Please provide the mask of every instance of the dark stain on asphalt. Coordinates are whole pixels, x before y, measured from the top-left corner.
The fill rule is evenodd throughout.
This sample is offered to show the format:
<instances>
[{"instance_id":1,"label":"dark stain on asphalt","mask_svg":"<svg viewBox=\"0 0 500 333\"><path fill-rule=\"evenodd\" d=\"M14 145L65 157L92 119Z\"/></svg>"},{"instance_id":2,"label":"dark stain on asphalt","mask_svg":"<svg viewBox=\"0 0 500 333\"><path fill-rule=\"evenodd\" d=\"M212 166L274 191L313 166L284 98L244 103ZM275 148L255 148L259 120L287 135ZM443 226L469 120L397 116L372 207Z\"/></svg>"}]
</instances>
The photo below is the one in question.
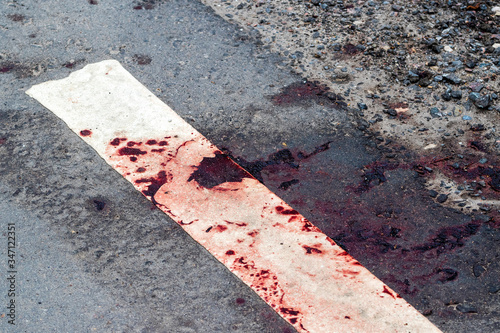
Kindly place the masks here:
<instances>
[{"instance_id":1,"label":"dark stain on asphalt","mask_svg":"<svg viewBox=\"0 0 500 333\"><path fill-rule=\"evenodd\" d=\"M18 13L14 14L10 14L6 16L12 21L17 22L21 22L25 20L25 16L21 14L17 14Z\"/></svg>"},{"instance_id":2,"label":"dark stain on asphalt","mask_svg":"<svg viewBox=\"0 0 500 333\"><path fill-rule=\"evenodd\" d=\"M147 10L151 10L155 8L156 8L157 5L165 2L167 0L144 0L137 2L133 7L134 10L143 10L141 9Z\"/></svg>"},{"instance_id":3,"label":"dark stain on asphalt","mask_svg":"<svg viewBox=\"0 0 500 333\"><path fill-rule=\"evenodd\" d=\"M151 63L152 59L147 55L139 54L135 54L133 57L134 62L139 65L148 65Z\"/></svg>"},{"instance_id":4,"label":"dark stain on asphalt","mask_svg":"<svg viewBox=\"0 0 500 333\"><path fill-rule=\"evenodd\" d=\"M94 199L93 202L95 206L95 208L97 211L101 211L105 208L106 204L104 201L96 199Z\"/></svg>"},{"instance_id":5,"label":"dark stain on asphalt","mask_svg":"<svg viewBox=\"0 0 500 333\"><path fill-rule=\"evenodd\" d=\"M316 81L311 81L303 80L291 84L283 88L280 93L277 94L270 97L271 102L275 105L282 106L288 106L297 104L301 104L313 102L325 106L337 109L343 109L347 107L347 105L342 97L330 91L329 87Z\"/></svg>"},{"instance_id":6,"label":"dark stain on asphalt","mask_svg":"<svg viewBox=\"0 0 500 333\"><path fill-rule=\"evenodd\" d=\"M494 218L494 212L488 212L488 218L479 212L474 216L468 216L457 210L444 207L429 195L425 183L439 171L460 183L484 180L487 188L477 186L485 193L500 196L500 169L495 158L488 156L489 161L482 164L478 163L484 153L471 149L465 157L448 156L445 151L426 156L416 156L401 147L390 144L379 149L367 151L366 138L354 137L337 137L304 153L299 146L280 151L280 154L248 162L240 157L231 157L273 191L278 193L288 203L399 294L404 295L406 300L418 307L422 296L445 300L451 291L439 289L445 286L466 285L467 267L462 258L462 251L470 251L471 244L492 250L491 239L480 241L488 231L498 228ZM388 148L400 152L400 157L385 158ZM302 184L293 191L284 191L297 183ZM475 290L466 296L474 297ZM441 313L436 308L433 315ZM345 157L358 156L353 160ZM329 149L333 144L336 149Z\"/></svg>"}]
</instances>

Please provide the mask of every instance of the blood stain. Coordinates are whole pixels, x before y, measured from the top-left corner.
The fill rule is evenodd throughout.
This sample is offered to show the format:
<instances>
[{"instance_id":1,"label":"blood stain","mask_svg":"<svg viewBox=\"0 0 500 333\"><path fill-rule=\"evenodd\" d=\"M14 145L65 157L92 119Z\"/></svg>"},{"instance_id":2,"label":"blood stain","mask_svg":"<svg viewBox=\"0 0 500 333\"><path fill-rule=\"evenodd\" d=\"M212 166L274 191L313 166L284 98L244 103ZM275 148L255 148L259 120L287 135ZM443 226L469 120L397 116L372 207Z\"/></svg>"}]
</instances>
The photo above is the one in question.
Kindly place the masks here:
<instances>
[{"instance_id":1,"label":"blood stain","mask_svg":"<svg viewBox=\"0 0 500 333\"><path fill-rule=\"evenodd\" d=\"M304 81L300 81L291 84L282 89L280 93L270 97L272 102L275 105L287 106L295 104L300 104L304 102L314 101L318 104L327 106L338 109L345 108L346 104L341 96L329 91L329 87L318 82Z\"/></svg>"},{"instance_id":2,"label":"blood stain","mask_svg":"<svg viewBox=\"0 0 500 333\"><path fill-rule=\"evenodd\" d=\"M82 130L81 132L80 130L80 135L83 136L91 136L92 134L93 133L89 130Z\"/></svg>"},{"instance_id":3,"label":"blood stain","mask_svg":"<svg viewBox=\"0 0 500 333\"><path fill-rule=\"evenodd\" d=\"M115 138L109 143L114 146L118 146L121 142L121 141L125 141L127 139L125 138Z\"/></svg>"},{"instance_id":4,"label":"blood stain","mask_svg":"<svg viewBox=\"0 0 500 333\"><path fill-rule=\"evenodd\" d=\"M305 245L301 246L306 250L306 254L318 254L322 253L322 251L316 248L307 246Z\"/></svg>"},{"instance_id":5,"label":"blood stain","mask_svg":"<svg viewBox=\"0 0 500 333\"><path fill-rule=\"evenodd\" d=\"M212 230L215 230L217 232L222 232L228 229L226 226L220 225L215 226Z\"/></svg>"},{"instance_id":6,"label":"blood stain","mask_svg":"<svg viewBox=\"0 0 500 333\"><path fill-rule=\"evenodd\" d=\"M395 299L396 297L390 292L388 288L384 285L383 288L383 293L385 293L389 295L393 298Z\"/></svg>"},{"instance_id":7,"label":"blood stain","mask_svg":"<svg viewBox=\"0 0 500 333\"><path fill-rule=\"evenodd\" d=\"M250 174L236 164L227 156L219 152L213 157L205 157L200 163L195 171L189 177L188 181L194 180L200 185L206 188L212 188L223 183L230 182L241 182L243 178L253 178Z\"/></svg>"},{"instance_id":8,"label":"blood stain","mask_svg":"<svg viewBox=\"0 0 500 333\"><path fill-rule=\"evenodd\" d=\"M279 309L281 313L291 315L296 316L300 314L300 311L295 310L292 308L288 308L282 307Z\"/></svg>"},{"instance_id":9,"label":"blood stain","mask_svg":"<svg viewBox=\"0 0 500 333\"><path fill-rule=\"evenodd\" d=\"M140 179L135 181L135 182L139 184L142 183L149 183L151 184L147 186L147 189L142 191L143 194L151 198L151 200L154 204L158 203L154 200L154 196L161 186L168 182L171 179L165 171L160 171L155 177L145 178Z\"/></svg>"},{"instance_id":10,"label":"blood stain","mask_svg":"<svg viewBox=\"0 0 500 333\"><path fill-rule=\"evenodd\" d=\"M232 250L228 250L228 252L227 250L225 254L228 255L235 255L235 252Z\"/></svg>"},{"instance_id":11,"label":"blood stain","mask_svg":"<svg viewBox=\"0 0 500 333\"><path fill-rule=\"evenodd\" d=\"M139 149L137 148L124 147L120 149L119 148L118 153L121 155L142 155L147 154L147 152Z\"/></svg>"},{"instance_id":12,"label":"blood stain","mask_svg":"<svg viewBox=\"0 0 500 333\"><path fill-rule=\"evenodd\" d=\"M285 208L281 206L277 206L275 209L279 214L286 215L297 215L299 214L296 210L292 209L283 209Z\"/></svg>"}]
</instances>

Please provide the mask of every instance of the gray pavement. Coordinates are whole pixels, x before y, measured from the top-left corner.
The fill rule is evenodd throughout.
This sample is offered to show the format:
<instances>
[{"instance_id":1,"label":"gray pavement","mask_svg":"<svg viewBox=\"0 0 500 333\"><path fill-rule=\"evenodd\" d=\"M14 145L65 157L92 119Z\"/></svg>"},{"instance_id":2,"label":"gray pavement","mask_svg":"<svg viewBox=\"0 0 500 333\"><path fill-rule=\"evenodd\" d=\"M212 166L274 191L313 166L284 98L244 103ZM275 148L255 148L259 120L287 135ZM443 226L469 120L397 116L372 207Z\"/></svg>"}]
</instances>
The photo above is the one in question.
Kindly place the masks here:
<instances>
[{"instance_id":1,"label":"gray pavement","mask_svg":"<svg viewBox=\"0 0 500 333\"><path fill-rule=\"evenodd\" d=\"M134 76L210 140L227 151L269 187L327 233L445 332L500 331L498 292L498 230L482 224L480 231L459 234L464 244L451 250L445 234L446 252L438 257L416 251L402 257L386 249L390 241L401 247L422 245L442 228L467 225L472 219L462 213L435 205L411 169L394 170L388 178L374 171L365 193L349 190L359 185L365 165L379 161L386 152L378 147L377 134L367 134L351 109L329 105L329 99L303 100L279 107L271 97L302 78L292 74L279 57L261 47L258 37L224 21L196 0L146 1L154 7L149 10L133 10L140 2L90 2L32 1L2 3L0 13L0 217L3 252L7 245L7 223L16 223L18 273L17 326L8 325L8 317L1 317L0 331L28 332L296 332L246 286L136 190L50 112L23 93L34 84L63 77L86 64L112 58L120 61ZM295 159L294 163L270 154L289 148ZM472 267L479 263L488 269L475 278ZM7 257L2 251L0 261L2 276L7 270ZM7 303L6 284L1 281L0 299ZM389 228L386 236L378 236L378 222ZM383 184L372 188L371 181Z\"/></svg>"}]
</instances>

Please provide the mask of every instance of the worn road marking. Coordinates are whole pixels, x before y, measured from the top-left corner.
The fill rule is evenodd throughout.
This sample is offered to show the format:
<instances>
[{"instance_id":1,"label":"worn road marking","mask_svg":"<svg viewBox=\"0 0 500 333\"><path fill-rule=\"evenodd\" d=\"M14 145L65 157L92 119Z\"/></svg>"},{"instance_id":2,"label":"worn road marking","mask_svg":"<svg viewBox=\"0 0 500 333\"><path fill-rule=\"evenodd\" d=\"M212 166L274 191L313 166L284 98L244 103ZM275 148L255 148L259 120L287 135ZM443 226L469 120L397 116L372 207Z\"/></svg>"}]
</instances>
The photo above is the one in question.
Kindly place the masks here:
<instances>
[{"instance_id":1,"label":"worn road marking","mask_svg":"<svg viewBox=\"0 0 500 333\"><path fill-rule=\"evenodd\" d=\"M441 332L417 311L302 216L226 156L140 83L116 61L109 60L87 66L62 80L46 82L32 87L27 93L56 114L103 158L155 204L184 228L187 232L252 289L300 332L422 332Z\"/></svg>"}]
</instances>

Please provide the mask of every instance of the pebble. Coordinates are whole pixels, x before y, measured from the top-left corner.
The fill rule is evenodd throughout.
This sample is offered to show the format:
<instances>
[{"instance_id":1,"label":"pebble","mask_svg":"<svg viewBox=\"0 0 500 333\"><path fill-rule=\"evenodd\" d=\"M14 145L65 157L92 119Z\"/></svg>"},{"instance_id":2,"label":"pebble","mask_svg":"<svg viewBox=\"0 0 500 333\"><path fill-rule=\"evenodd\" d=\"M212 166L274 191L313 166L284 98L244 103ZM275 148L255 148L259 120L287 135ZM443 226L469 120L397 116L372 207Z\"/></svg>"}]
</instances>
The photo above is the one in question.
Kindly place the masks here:
<instances>
[{"instance_id":1,"label":"pebble","mask_svg":"<svg viewBox=\"0 0 500 333\"><path fill-rule=\"evenodd\" d=\"M400 12L403 8L402 6L395 4L393 4L391 8L392 8L393 11Z\"/></svg>"},{"instance_id":2,"label":"pebble","mask_svg":"<svg viewBox=\"0 0 500 333\"><path fill-rule=\"evenodd\" d=\"M455 90L457 91L452 91L451 93L451 97L457 99L461 99L462 97L462 92L459 90Z\"/></svg>"},{"instance_id":3,"label":"pebble","mask_svg":"<svg viewBox=\"0 0 500 333\"><path fill-rule=\"evenodd\" d=\"M484 267L478 264L475 264L473 267L473 273L475 277L478 277L482 275L486 270Z\"/></svg>"},{"instance_id":4,"label":"pebble","mask_svg":"<svg viewBox=\"0 0 500 333\"><path fill-rule=\"evenodd\" d=\"M472 117L468 116L469 115L466 115L462 116L462 119L465 120L472 120Z\"/></svg>"},{"instance_id":5,"label":"pebble","mask_svg":"<svg viewBox=\"0 0 500 333\"><path fill-rule=\"evenodd\" d=\"M477 313L477 308L472 305L462 304L460 304L456 306L456 310L461 312L464 313Z\"/></svg>"},{"instance_id":6,"label":"pebble","mask_svg":"<svg viewBox=\"0 0 500 333\"><path fill-rule=\"evenodd\" d=\"M431 116L434 118L438 118L442 117L442 115L439 109L435 107L434 107L432 108L431 108L429 112L430 112Z\"/></svg>"},{"instance_id":7,"label":"pebble","mask_svg":"<svg viewBox=\"0 0 500 333\"><path fill-rule=\"evenodd\" d=\"M462 83L462 79L461 79L454 74L444 74L443 77L444 80L453 84L457 85Z\"/></svg>"},{"instance_id":8,"label":"pebble","mask_svg":"<svg viewBox=\"0 0 500 333\"><path fill-rule=\"evenodd\" d=\"M486 108L490 105L491 101L491 99L490 95L482 95L474 101L474 103L477 107L482 109Z\"/></svg>"},{"instance_id":9,"label":"pebble","mask_svg":"<svg viewBox=\"0 0 500 333\"><path fill-rule=\"evenodd\" d=\"M443 203L447 201L448 199L448 195L446 194L439 194L436 199L438 203Z\"/></svg>"}]
</instances>

